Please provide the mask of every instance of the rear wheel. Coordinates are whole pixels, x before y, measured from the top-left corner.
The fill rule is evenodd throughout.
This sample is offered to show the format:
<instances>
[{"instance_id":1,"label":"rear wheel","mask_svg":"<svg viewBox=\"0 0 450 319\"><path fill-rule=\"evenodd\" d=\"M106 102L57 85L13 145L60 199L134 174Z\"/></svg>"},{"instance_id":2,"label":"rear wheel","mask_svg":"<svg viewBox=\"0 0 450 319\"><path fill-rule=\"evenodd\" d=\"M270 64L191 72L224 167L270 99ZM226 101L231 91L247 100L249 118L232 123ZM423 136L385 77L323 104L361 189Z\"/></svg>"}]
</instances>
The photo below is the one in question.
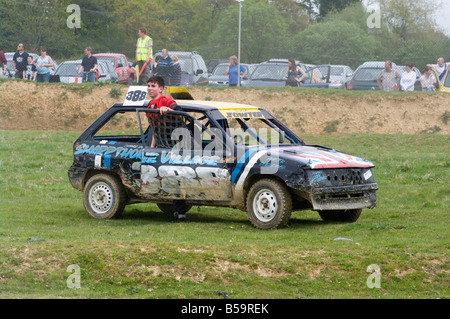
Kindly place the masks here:
<instances>
[{"instance_id":1,"label":"rear wheel","mask_svg":"<svg viewBox=\"0 0 450 319\"><path fill-rule=\"evenodd\" d=\"M271 229L284 227L289 221L292 209L292 199L285 185L276 180L270 179L262 179L254 184L249 191L247 198L247 213L252 224L257 228L266 230Z\"/></svg>"},{"instance_id":2,"label":"rear wheel","mask_svg":"<svg viewBox=\"0 0 450 319\"><path fill-rule=\"evenodd\" d=\"M362 209L355 209L351 210L329 210L319 211L319 214L323 221L328 222L346 222L350 223L355 222L357 221L362 211Z\"/></svg>"},{"instance_id":3,"label":"rear wheel","mask_svg":"<svg viewBox=\"0 0 450 319\"><path fill-rule=\"evenodd\" d=\"M90 178L84 187L83 196L83 202L86 210L91 217L98 219L105 219L120 218L125 207L127 200L125 191L120 180L116 177L105 174L97 174Z\"/></svg>"}]
</instances>

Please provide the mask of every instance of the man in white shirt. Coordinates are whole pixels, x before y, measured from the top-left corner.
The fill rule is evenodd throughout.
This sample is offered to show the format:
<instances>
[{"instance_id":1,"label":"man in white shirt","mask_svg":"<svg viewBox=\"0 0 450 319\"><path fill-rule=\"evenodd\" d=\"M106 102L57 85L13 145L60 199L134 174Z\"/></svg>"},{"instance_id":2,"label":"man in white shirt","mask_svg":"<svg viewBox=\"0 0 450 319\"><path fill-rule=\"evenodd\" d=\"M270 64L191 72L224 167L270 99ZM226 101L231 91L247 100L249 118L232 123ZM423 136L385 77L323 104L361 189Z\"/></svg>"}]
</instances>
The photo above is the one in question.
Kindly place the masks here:
<instances>
[{"instance_id":1,"label":"man in white shirt","mask_svg":"<svg viewBox=\"0 0 450 319\"><path fill-rule=\"evenodd\" d=\"M402 73L400 83L401 91L414 91L414 85L416 81L417 74L413 70L413 63L408 61L405 65L406 69L406 71Z\"/></svg>"},{"instance_id":2,"label":"man in white shirt","mask_svg":"<svg viewBox=\"0 0 450 319\"><path fill-rule=\"evenodd\" d=\"M446 63L444 62L444 58L440 57L437 61L437 64L427 64L427 66L434 68L436 71L440 81L442 81L444 74L445 76L445 71L450 68L450 63Z\"/></svg>"}]
</instances>

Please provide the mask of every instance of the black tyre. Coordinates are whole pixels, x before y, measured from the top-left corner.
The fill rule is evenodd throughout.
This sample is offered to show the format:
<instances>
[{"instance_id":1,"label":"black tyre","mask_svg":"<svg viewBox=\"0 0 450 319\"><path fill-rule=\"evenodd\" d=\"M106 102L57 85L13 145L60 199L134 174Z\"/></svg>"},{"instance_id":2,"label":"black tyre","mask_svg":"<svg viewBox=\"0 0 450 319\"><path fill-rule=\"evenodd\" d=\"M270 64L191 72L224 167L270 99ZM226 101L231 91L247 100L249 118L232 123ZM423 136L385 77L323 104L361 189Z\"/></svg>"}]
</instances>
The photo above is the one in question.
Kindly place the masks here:
<instances>
[{"instance_id":1,"label":"black tyre","mask_svg":"<svg viewBox=\"0 0 450 319\"><path fill-rule=\"evenodd\" d=\"M358 219L362 211L362 209L355 209L351 210L329 210L319 211L319 214L323 221L328 222L345 222L349 223L356 222Z\"/></svg>"},{"instance_id":2,"label":"black tyre","mask_svg":"<svg viewBox=\"0 0 450 319\"><path fill-rule=\"evenodd\" d=\"M284 227L289 221L292 210L292 198L285 185L276 180L270 179L262 179L254 184L250 189L247 198L246 207L247 205L247 213L253 226L260 229L266 230Z\"/></svg>"},{"instance_id":3,"label":"black tyre","mask_svg":"<svg viewBox=\"0 0 450 319\"><path fill-rule=\"evenodd\" d=\"M172 216L175 212L173 205L174 204L163 204L159 203L158 205L157 203L158 208L163 212ZM192 205L186 205L186 214L192 207Z\"/></svg>"},{"instance_id":4,"label":"black tyre","mask_svg":"<svg viewBox=\"0 0 450 319\"><path fill-rule=\"evenodd\" d=\"M120 180L116 177L105 174L97 174L90 178L84 187L83 202L86 210L91 217L98 219L105 219L120 218L126 205L127 199L126 193Z\"/></svg>"}]
</instances>

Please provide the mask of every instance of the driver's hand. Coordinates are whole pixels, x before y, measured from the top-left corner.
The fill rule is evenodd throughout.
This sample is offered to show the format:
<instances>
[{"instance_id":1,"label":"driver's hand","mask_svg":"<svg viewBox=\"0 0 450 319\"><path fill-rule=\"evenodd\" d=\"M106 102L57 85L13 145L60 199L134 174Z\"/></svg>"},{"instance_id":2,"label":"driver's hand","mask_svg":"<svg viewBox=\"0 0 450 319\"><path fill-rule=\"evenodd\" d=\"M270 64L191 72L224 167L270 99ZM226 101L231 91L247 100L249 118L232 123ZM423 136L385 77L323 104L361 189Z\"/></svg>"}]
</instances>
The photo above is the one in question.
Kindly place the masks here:
<instances>
[{"instance_id":1,"label":"driver's hand","mask_svg":"<svg viewBox=\"0 0 450 319\"><path fill-rule=\"evenodd\" d=\"M160 114L162 115L167 114L167 113L170 109L171 108L167 107L164 106L160 108Z\"/></svg>"}]
</instances>

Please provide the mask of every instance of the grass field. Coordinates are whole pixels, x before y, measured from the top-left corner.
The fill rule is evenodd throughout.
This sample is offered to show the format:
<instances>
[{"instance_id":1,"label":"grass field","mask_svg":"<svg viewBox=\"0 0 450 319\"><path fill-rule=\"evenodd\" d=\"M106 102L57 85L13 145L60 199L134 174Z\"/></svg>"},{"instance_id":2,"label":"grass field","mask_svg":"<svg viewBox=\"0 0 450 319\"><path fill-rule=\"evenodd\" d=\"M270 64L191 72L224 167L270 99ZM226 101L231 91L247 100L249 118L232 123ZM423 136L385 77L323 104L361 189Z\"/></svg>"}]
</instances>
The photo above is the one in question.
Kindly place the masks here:
<instances>
[{"instance_id":1,"label":"grass field","mask_svg":"<svg viewBox=\"0 0 450 319\"><path fill-rule=\"evenodd\" d=\"M79 133L43 131L0 131L0 298L204 298L209 299L222 298L216 291L226 292L233 298L449 298L449 201L450 143L448 135L366 135L304 136L307 143L327 146L363 157L375 163L374 175L379 185L378 207L372 210L364 210L358 222L350 224L324 223L315 211L294 212L288 228L264 231L253 228L244 212L224 208L194 207L189 214L191 223L169 224L170 217L162 214L153 203L128 205L122 219L103 221L91 219L84 210L80 192L72 188L67 177L67 170L72 161L72 143ZM69 265L79 265L81 282L79 289L68 289L67 280L72 273L67 271ZM368 265L379 265L380 288L369 288L367 282L370 275ZM353 241L334 241L334 237L347 237ZM45 241L28 241L32 237Z\"/></svg>"}]
</instances>

